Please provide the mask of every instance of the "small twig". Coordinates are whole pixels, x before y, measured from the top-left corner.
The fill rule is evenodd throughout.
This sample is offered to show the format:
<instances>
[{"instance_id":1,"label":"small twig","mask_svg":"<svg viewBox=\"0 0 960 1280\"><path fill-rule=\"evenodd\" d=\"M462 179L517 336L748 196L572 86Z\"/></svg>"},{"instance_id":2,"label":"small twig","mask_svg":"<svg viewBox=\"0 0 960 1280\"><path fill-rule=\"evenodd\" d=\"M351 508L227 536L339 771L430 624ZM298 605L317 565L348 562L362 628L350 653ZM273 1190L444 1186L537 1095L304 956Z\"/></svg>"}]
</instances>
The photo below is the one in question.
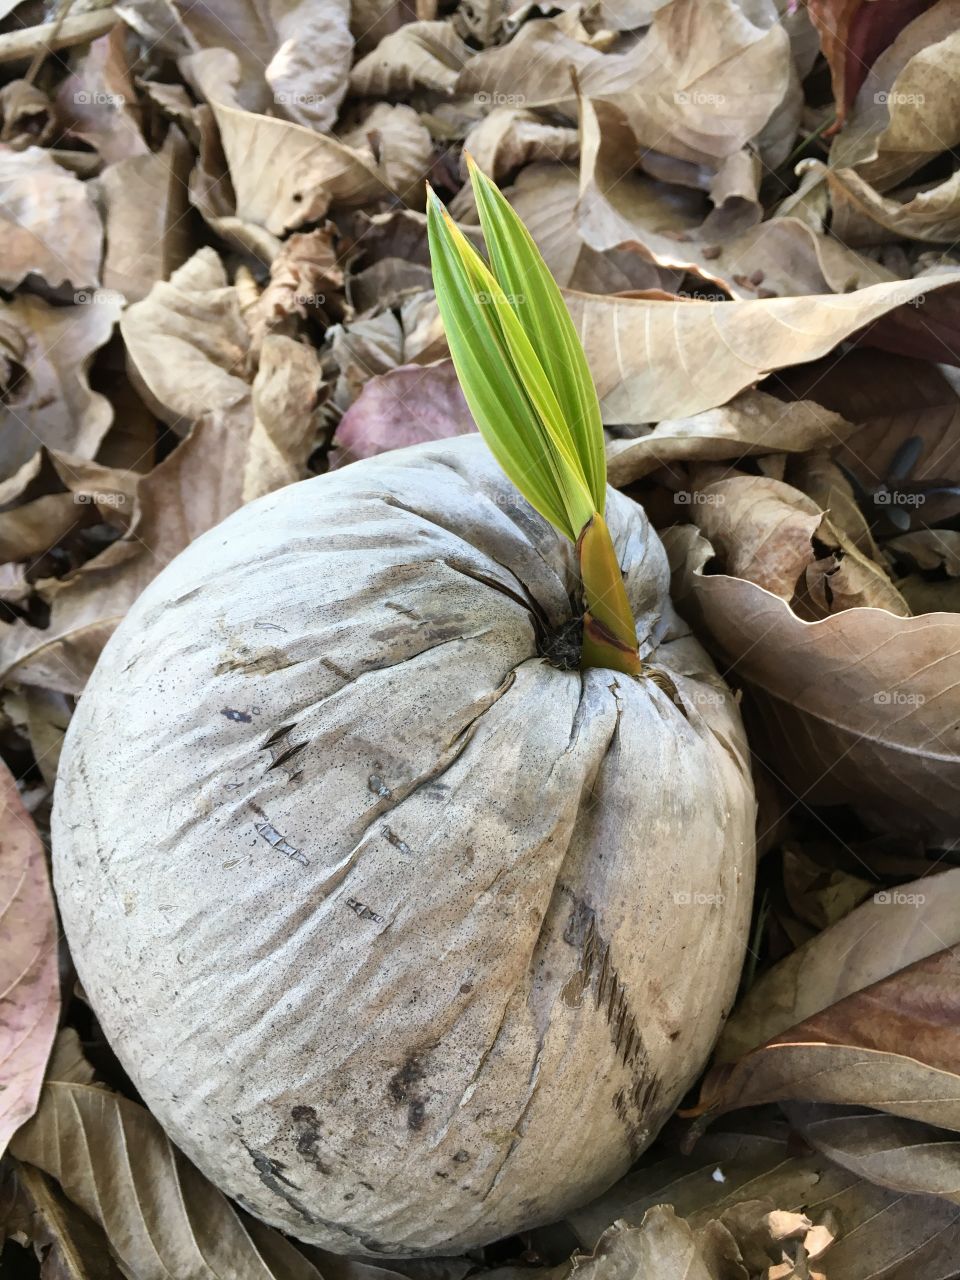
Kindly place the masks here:
<instances>
[{"instance_id":1,"label":"small twig","mask_svg":"<svg viewBox=\"0 0 960 1280\"><path fill-rule=\"evenodd\" d=\"M44 57L51 52L93 40L111 31L120 19L114 8L108 8L8 33L0 34L0 64L35 58L39 54Z\"/></svg>"}]
</instances>

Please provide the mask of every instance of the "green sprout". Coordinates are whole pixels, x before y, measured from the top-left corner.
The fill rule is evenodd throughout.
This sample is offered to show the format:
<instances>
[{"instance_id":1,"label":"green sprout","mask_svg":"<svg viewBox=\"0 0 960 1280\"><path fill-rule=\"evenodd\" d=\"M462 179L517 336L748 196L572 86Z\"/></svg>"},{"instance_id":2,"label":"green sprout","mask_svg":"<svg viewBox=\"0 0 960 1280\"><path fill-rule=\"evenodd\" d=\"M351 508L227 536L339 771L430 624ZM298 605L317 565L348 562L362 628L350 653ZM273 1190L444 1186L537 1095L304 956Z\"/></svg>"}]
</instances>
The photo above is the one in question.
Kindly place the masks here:
<instances>
[{"instance_id":1,"label":"green sprout","mask_svg":"<svg viewBox=\"0 0 960 1280\"><path fill-rule=\"evenodd\" d=\"M640 673L635 622L608 527L605 522L606 474L603 431L597 394L582 347L561 294L526 227L493 182L468 158L469 171L490 263L485 263L432 190L428 190L428 230L433 276L440 313L461 387L481 434L506 475L531 505L576 546L584 595L582 668L604 667L630 674Z\"/></svg>"}]
</instances>

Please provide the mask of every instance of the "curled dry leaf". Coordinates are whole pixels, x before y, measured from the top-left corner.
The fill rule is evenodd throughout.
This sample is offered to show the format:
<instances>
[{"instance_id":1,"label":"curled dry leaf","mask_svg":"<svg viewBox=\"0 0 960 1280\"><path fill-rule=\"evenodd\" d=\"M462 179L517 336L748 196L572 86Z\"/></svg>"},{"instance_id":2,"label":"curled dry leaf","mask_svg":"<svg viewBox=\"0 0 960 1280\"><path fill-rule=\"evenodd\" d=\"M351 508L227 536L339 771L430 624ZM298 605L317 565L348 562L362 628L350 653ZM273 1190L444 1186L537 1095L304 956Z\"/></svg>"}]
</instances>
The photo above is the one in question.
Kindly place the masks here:
<instances>
[{"instance_id":1,"label":"curled dry leaf","mask_svg":"<svg viewBox=\"0 0 960 1280\"><path fill-rule=\"evenodd\" d=\"M269 279L262 292L258 294L251 310L244 311L254 347L258 350L265 333L275 330L287 332L298 319L305 320L309 315L333 311L336 297L343 289L343 274L333 243L333 225L328 224L309 232L295 233L286 240L271 264Z\"/></svg>"},{"instance_id":2,"label":"curled dry leaf","mask_svg":"<svg viewBox=\"0 0 960 1280\"><path fill-rule=\"evenodd\" d=\"M4 389L0 418L5 446L0 472L2 480L14 475L35 456L41 444L83 457L93 457L111 424L112 408L106 397L90 389L86 374L94 353L108 341L121 309L120 296L99 291L77 294L77 305L53 308L32 295L20 294L12 302L0 305L0 382Z\"/></svg>"},{"instance_id":3,"label":"curled dry leaf","mask_svg":"<svg viewBox=\"0 0 960 1280\"><path fill-rule=\"evenodd\" d=\"M451 361L445 360L433 365L404 365L369 379L342 419L335 435L330 469L389 450L430 440L442 439L476 430Z\"/></svg>"},{"instance_id":4,"label":"curled dry leaf","mask_svg":"<svg viewBox=\"0 0 960 1280\"><path fill-rule=\"evenodd\" d=\"M765 392L744 390L727 404L687 417L661 421L648 434L635 439L612 440L607 447L608 476L611 483L619 487L640 479L660 467L675 462L702 461L738 461L744 457L806 450L835 444L855 431L855 425L812 401L785 402Z\"/></svg>"},{"instance_id":5,"label":"curled dry leaf","mask_svg":"<svg viewBox=\"0 0 960 1280\"><path fill-rule=\"evenodd\" d=\"M367 148L375 155L387 182L408 205L423 207L425 200L425 180L429 175L434 153L433 139L415 110L404 104L378 103L367 112L359 124L341 136L343 142L358 149Z\"/></svg>"},{"instance_id":6,"label":"curled dry leaf","mask_svg":"<svg viewBox=\"0 0 960 1280\"><path fill-rule=\"evenodd\" d=\"M813 1146L836 1163L882 1186L907 1193L937 1195L960 1204L960 1138L947 1130L883 1113L856 1108L843 1108L813 1103L790 1103L785 1109L795 1129Z\"/></svg>"},{"instance_id":7,"label":"curled dry leaf","mask_svg":"<svg viewBox=\"0 0 960 1280\"><path fill-rule=\"evenodd\" d=\"M859 550L809 496L792 486L768 477L737 476L702 485L692 494L681 494L690 501L691 517L719 555L721 569L732 576L749 580L787 601L808 621L853 607L869 606L907 617L909 609L882 567Z\"/></svg>"},{"instance_id":8,"label":"curled dry leaf","mask_svg":"<svg viewBox=\"0 0 960 1280\"><path fill-rule=\"evenodd\" d=\"M960 1053L954 1029L960 960L957 949L949 946L805 1019L735 1062L714 1067L704 1082L696 1113L706 1119L735 1108L783 1100L797 1100L863 1106L931 1124L960 1129L958 1094Z\"/></svg>"},{"instance_id":9,"label":"curled dry leaf","mask_svg":"<svg viewBox=\"0 0 960 1280\"><path fill-rule=\"evenodd\" d=\"M917 16L908 6L886 6L889 13L898 7L913 18L870 67L845 128L835 136L829 155L832 168L851 168L881 193L912 175L920 167L960 141L960 5L957 0L939 0ZM865 18L874 6L862 5Z\"/></svg>"},{"instance_id":10,"label":"curled dry leaf","mask_svg":"<svg viewBox=\"0 0 960 1280\"><path fill-rule=\"evenodd\" d=\"M464 141L464 151L471 155L481 170L496 181L532 162L549 162L572 163L577 159L580 147L577 131L570 127L543 122L534 111L508 106L496 106L469 130Z\"/></svg>"},{"instance_id":11,"label":"curled dry leaf","mask_svg":"<svg viewBox=\"0 0 960 1280\"><path fill-rule=\"evenodd\" d=\"M32 146L22 151L0 150L0 285L9 291L34 274L53 287L69 283L78 289L99 284L103 231L97 209L85 184L57 164L44 149Z\"/></svg>"},{"instance_id":12,"label":"curled dry leaf","mask_svg":"<svg viewBox=\"0 0 960 1280\"><path fill-rule=\"evenodd\" d=\"M954 832L960 805L960 744L957 740L955 689L960 681L960 618L946 612L903 618L879 608L851 608L813 623L800 620L785 601L754 583L733 576L704 574L701 567L713 554L708 542L677 531L666 535L672 561L683 567L675 589L700 620L737 677L751 687L764 731L776 735L778 768L797 803L848 803L861 811L882 813L894 831L919 830L940 835Z\"/></svg>"},{"instance_id":13,"label":"curled dry leaf","mask_svg":"<svg viewBox=\"0 0 960 1280\"><path fill-rule=\"evenodd\" d=\"M930 5L931 0L906 0L902 3L869 3L864 0L809 0L808 9L820 36L821 48L830 66L838 123L842 123L870 67L882 51L904 26Z\"/></svg>"},{"instance_id":14,"label":"curled dry leaf","mask_svg":"<svg viewBox=\"0 0 960 1280\"><path fill-rule=\"evenodd\" d=\"M134 1275L139 1280L167 1280L171 1277L229 1277L233 1280L261 1280L281 1274L287 1280L319 1280L320 1274L302 1254L267 1227L252 1224L178 1152L146 1109L99 1085L52 1078L45 1084L36 1116L16 1136L12 1149L17 1158L57 1180L70 1200L102 1229L125 1275ZM265 1261L267 1250L281 1267L275 1269Z\"/></svg>"},{"instance_id":15,"label":"curled dry leaf","mask_svg":"<svg viewBox=\"0 0 960 1280\"><path fill-rule=\"evenodd\" d=\"M355 65L350 76L351 93L360 96L379 97L406 96L419 87L444 94L451 94L457 83L459 73L472 51L459 37L451 24L443 21L418 21L405 24L396 31L384 36L376 47Z\"/></svg>"},{"instance_id":16,"label":"curled dry leaf","mask_svg":"<svg viewBox=\"0 0 960 1280\"><path fill-rule=\"evenodd\" d=\"M157 282L146 298L127 309L120 324L133 374L148 404L165 421L183 432L213 407L225 411L248 398L251 369L248 334L235 287L228 283L223 263L212 248L202 248L166 281Z\"/></svg>"},{"instance_id":17,"label":"curled dry leaf","mask_svg":"<svg viewBox=\"0 0 960 1280\"><path fill-rule=\"evenodd\" d=\"M0 763L0 795L2 802L0 850L0 986L4 994L4 1012L0 1028L0 1153L5 1149L13 1133L35 1112L44 1070L56 1030L60 1002L57 945L58 934L44 848L34 824L19 795L16 781L4 763Z\"/></svg>"},{"instance_id":18,"label":"curled dry leaf","mask_svg":"<svg viewBox=\"0 0 960 1280\"><path fill-rule=\"evenodd\" d=\"M760 978L742 1000L723 1030L717 1052L718 1061L731 1062L830 1006L943 949L960 944L960 928L955 907L960 884L960 870L954 869L879 893L782 960Z\"/></svg>"},{"instance_id":19,"label":"curled dry leaf","mask_svg":"<svg viewBox=\"0 0 960 1280\"><path fill-rule=\"evenodd\" d=\"M825 168L824 173L830 190L834 233L846 244L855 246L883 243L895 238L904 238L922 241L941 242L955 239L960 229L960 175L954 174L942 183L903 199L881 196L852 169Z\"/></svg>"}]
</instances>

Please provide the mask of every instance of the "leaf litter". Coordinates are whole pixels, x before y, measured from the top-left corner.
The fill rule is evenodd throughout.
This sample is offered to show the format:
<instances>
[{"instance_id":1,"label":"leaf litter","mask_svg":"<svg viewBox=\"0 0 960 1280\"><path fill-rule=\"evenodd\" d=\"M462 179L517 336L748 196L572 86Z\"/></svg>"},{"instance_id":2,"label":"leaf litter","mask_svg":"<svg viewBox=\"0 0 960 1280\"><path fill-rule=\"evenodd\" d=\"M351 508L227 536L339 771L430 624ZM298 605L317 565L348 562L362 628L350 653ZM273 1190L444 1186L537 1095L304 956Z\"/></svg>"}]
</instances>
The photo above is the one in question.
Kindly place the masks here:
<instances>
[{"instance_id":1,"label":"leaf litter","mask_svg":"<svg viewBox=\"0 0 960 1280\"><path fill-rule=\"evenodd\" d=\"M960 1273L960 1158L957 887L960 822L960 222L958 1L570 0L546 7L487 0L402 5L389 0L41 5L25 0L0 6L0 415L0 736L4 758L0 880L5 1015L0 1026L2 1266L43 1277L285 1277L603 1280L955 1280ZM45 849L61 736L105 641L144 587L187 544L245 502L304 477L410 443L474 430L445 345L430 278L423 193L427 178L475 241L479 222L466 179L465 151L504 187L564 290L600 393L611 481L644 506L670 550L675 600L742 699L759 793L760 886L743 989L703 1082L631 1173L565 1221L458 1258L380 1266L325 1256L254 1220L201 1178L132 1093L77 985L56 924Z\"/></svg>"}]
</instances>

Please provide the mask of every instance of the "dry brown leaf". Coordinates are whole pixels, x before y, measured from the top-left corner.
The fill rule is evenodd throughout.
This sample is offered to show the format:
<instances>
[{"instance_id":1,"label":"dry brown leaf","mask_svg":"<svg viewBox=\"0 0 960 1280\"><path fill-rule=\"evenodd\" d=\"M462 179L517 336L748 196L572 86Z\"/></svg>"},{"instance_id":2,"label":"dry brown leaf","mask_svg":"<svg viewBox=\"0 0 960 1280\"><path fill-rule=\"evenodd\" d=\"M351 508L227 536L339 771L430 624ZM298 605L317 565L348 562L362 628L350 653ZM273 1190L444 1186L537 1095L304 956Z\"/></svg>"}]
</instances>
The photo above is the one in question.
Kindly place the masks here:
<instances>
[{"instance_id":1,"label":"dry brown leaf","mask_svg":"<svg viewBox=\"0 0 960 1280\"><path fill-rule=\"evenodd\" d=\"M933 570L942 568L950 578L960 577L960 531L942 529L932 530L928 529L906 534L888 541L885 545L885 550L906 557L922 570Z\"/></svg>"},{"instance_id":2,"label":"dry brown leaf","mask_svg":"<svg viewBox=\"0 0 960 1280\"><path fill-rule=\"evenodd\" d=\"M252 114L231 106L215 103L213 108L235 195L235 215L241 220L258 226L277 237L324 217L332 204L351 207L376 202L393 194L384 173L377 167L370 153L351 148L293 123Z\"/></svg>"},{"instance_id":3,"label":"dry brown leaf","mask_svg":"<svg viewBox=\"0 0 960 1280\"><path fill-rule=\"evenodd\" d=\"M815 929L821 931L846 916L876 889L876 881L852 874L831 864L826 865L809 854L803 848L786 846L783 851L783 886L788 905L797 917Z\"/></svg>"},{"instance_id":4,"label":"dry brown leaf","mask_svg":"<svg viewBox=\"0 0 960 1280\"><path fill-rule=\"evenodd\" d=\"M682 273L679 269L660 268L650 260L650 255L632 248L599 252L586 243L578 228L576 213L579 195L577 176L565 166L532 164L526 167L507 193L511 203L528 227L555 278L565 288L590 290L600 295L620 291L679 287Z\"/></svg>"},{"instance_id":5,"label":"dry brown leaf","mask_svg":"<svg viewBox=\"0 0 960 1280\"><path fill-rule=\"evenodd\" d=\"M960 1106L957 1089L960 1055L954 1027L960 961L956 948L948 947L830 1006L739 1059L713 1068L704 1081L696 1113L710 1118L736 1108L783 1100L862 1106L953 1129L960 1129Z\"/></svg>"},{"instance_id":6,"label":"dry brown leaf","mask_svg":"<svg viewBox=\"0 0 960 1280\"><path fill-rule=\"evenodd\" d=\"M902 28L924 9L929 7L931 0L902 0L898 3L869 3L864 0L808 0L808 9L820 36L821 47L830 67L837 112L837 123L842 123L870 67L884 48L888 46Z\"/></svg>"},{"instance_id":7,"label":"dry brown leaf","mask_svg":"<svg viewBox=\"0 0 960 1280\"><path fill-rule=\"evenodd\" d=\"M174 1148L148 1110L100 1086L52 1079L45 1085L36 1117L15 1136L13 1154L59 1182L68 1198L102 1228L124 1273L140 1280L170 1280L171 1276L201 1280L230 1276L230 1280L264 1280L280 1274L287 1280L319 1280L320 1274L295 1248L262 1224L251 1230L236 1208ZM268 1265L255 1237L270 1236L269 1248L283 1270Z\"/></svg>"},{"instance_id":8,"label":"dry brown leaf","mask_svg":"<svg viewBox=\"0 0 960 1280\"><path fill-rule=\"evenodd\" d=\"M26 1246L32 1245L38 1260L42 1262L42 1280L121 1280L121 1274L110 1255L105 1235L90 1218L70 1202L49 1178L38 1170L11 1159L0 1176L0 1242L5 1234Z\"/></svg>"},{"instance_id":9,"label":"dry brown leaf","mask_svg":"<svg viewBox=\"0 0 960 1280\"><path fill-rule=\"evenodd\" d=\"M22 151L0 150L0 286L11 291L33 273L53 287L69 283L78 289L99 284L103 231L97 210L86 185L53 161L47 151L32 146Z\"/></svg>"},{"instance_id":10,"label":"dry brown leaf","mask_svg":"<svg viewBox=\"0 0 960 1280\"><path fill-rule=\"evenodd\" d=\"M757 981L738 1006L722 1033L716 1056L720 1062L731 1062L826 1008L947 947L960 943L960 928L955 907L960 884L960 870L953 869L879 893L774 966Z\"/></svg>"},{"instance_id":11,"label":"dry brown leaf","mask_svg":"<svg viewBox=\"0 0 960 1280\"><path fill-rule=\"evenodd\" d=\"M77 305L53 308L32 295L20 294L11 303L0 305L0 384L4 389L0 424L4 446L0 468L0 480L13 476L35 456L41 445L89 458L95 454L111 424L113 410L105 397L90 388L86 374L94 353L108 341L121 309L119 295L99 291L76 294Z\"/></svg>"},{"instance_id":12,"label":"dry brown leaf","mask_svg":"<svg viewBox=\"0 0 960 1280\"><path fill-rule=\"evenodd\" d=\"M510 106L495 106L476 124L471 127L464 141L464 151L470 154L481 169L496 181L533 162L555 162L568 164L576 161L580 147L577 131L573 128L544 122L532 111Z\"/></svg>"},{"instance_id":13,"label":"dry brown leaf","mask_svg":"<svg viewBox=\"0 0 960 1280\"><path fill-rule=\"evenodd\" d=\"M957 88L960 69L959 0L939 0L909 22L869 69L845 128L834 138L829 161L835 168L855 168L863 179L882 193L907 178L926 162L960 142L960 95ZM864 14L869 15L871 5L863 5Z\"/></svg>"},{"instance_id":14,"label":"dry brown leaf","mask_svg":"<svg viewBox=\"0 0 960 1280\"><path fill-rule=\"evenodd\" d=\"M342 419L336 432L330 464L331 469L389 450L429 440L440 439L476 430L451 361L446 360L434 365L404 365L369 379Z\"/></svg>"},{"instance_id":15,"label":"dry brown leaf","mask_svg":"<svg viewBox=\"0 0 960 1280\"><path fill-rule=\"evenodd\" d=\"M3 946L0 950L0 988L3 992L4 1012L0 1027L0 1152L4 1151L13 1133L34 1113L59 1014L58 933L44 847L18 792L16 780L4 764L0 763L0 794L2 805L2 837L0 841L0 916L3 922Z\"/></svg>"},{"instance_id":16,"label":"dry brown leaf","mask_svg":"<svg viewBox=\"0 0 960 1280\"><path fill-rule=\"evenodd\" d=\"M34 84L24 79L14 79L5 84L0 90L0 136L15 150L21 150L31 145L43 146L49 143L57 134L57 126L52 103L46 94Z\"/></svg>"},{"instance_id":17,"label":"dry brown leaf","mask_svg":"<svg viewBox=\"0 0 960 1280\"><path fill-rule=\"evenodd\" d=\"M314 348L279 334L265 336L260 352L258 369L252 387L253 422L244 469L242 500L246 502L282 486L304 478L307 460L315 444L318 426L316 411L323 382L319 358Z\"/></svg>"},{"instance_id":18,"label":"dry brown leaf","mask_svg":"<svg viewBox=\"0 0 960 1280\"><path fill-rule=\"evenodd\" d=\"M810 1144L841 1166L879 1185L910 1194L918 1193L936 1195L960 1204L960 1139L949 1131L882 1113L858 1109L839 1108L813 1103L792 1103L785 1108L792 1124Z\"/></svg>"},{"instance_id":19,"label":"dry brown leaf","mask_svg":"<svg viewBox=\"0 0 960 1280\"><path fill-rule=\"evenodd\" d=\"M960 230L960 175L954 174L942 183L902 198L881 196L853 169L824 168L824 174L830 190L834 233L846 244L853 246L880 244L898 238L934 242L953 241Z\"/></svg>"},{"instance_id":20,"label":"dry brown leaf","mask_svg":"<svg viewBox=\"0 0 960 1280\"><path fill-rule=\"evenodd\" d=\"M159 417L183 433L211 409L230 410L248 398L252 364L249 352L249 336L235 288L228 283L224 266L213 248L201 248L165 282L156 283L146 298L127 309L120 324L139 390Z\"/></svg>"},{"instance_id":21,"label":"dry brown leaf","mask_svg":"<svg viewBox=\"0 0 960 1280\"><path fill-rule=\"evenodd\" d=\"M106 164L111 164L133 156L146 154L148 149L142 134L139 108L131 79L124 28L118 24L110 33L93 40L85 50L71 60L71 74L61 81L57 91L56 102L61 122L66 124L69 135L92 146Z\"/></svg>"},{"instance_id":22,"label":"dry brown leaf","mask_svg":"<svg viewBox=\"0 0 960 1280\"><path fill-rule=\"evenodd\" d=\"M197 424L184 442L138 483L136 514L128 534L105 549L68 578L53 581L40 589L52 603L49 625L43 630L23 622L0 624L0 681L16 681L70 694L80 694L107 639L141 591L172 558L202 532L219 522L241 503L250 431L245 419L241 427L229 409Z\"/></svg>"},{"instance_id":23,"label":"dry brown leaf","mask_svg":"<svg viewBox=\"0 0 960 1280\"><path fill-rule=\"evenodd\" d=\"M352 46L349 29L350 5L343 0L293 0L280 6L265 0L205 0L201 5L185 0L162 0L152 7L142 0L120 6L125 20L143 35L148 46L161 49L172 57L217 49L229 51L239 62L237 94L239 107L252 112L276 114L314 130L331 130L346 89Z\"/></svg>"},{"instance_id":24,"label":"dry brown leaf","mask_svg":"<svg viewBox=\"0 0 960 1280\"><path fill-rule=\"evenodd\" d=\"M587 352L606 422L632 424L688 416L722 404L775 369L816 359L856 333L866 329L872 344L898 343L911 354L924 348L930 358L952 361L960 347L951 290L960 280L958 274L923 280L880 284L848 294L730 302L670 301L612 298L570 293L567 302ZM923 295L924 304L910 305Z\"/></svg>"},{"instance_id":25,"label":"dry brown leaf","mask_svg":"<svg viewBox=\"0 0 960 1280\"><path fill-rule=\"evenodd\" d=\"M108 166L96 181L103 204L106 229L106 249L103 266L103 284L131 301L142 300L156 281L165 279L189 257L191 228L186 216L189 209L187 182L193 154L179 129L172 127L160 151L126 158Z\"/></svg>"},{"instance_id":26,"label":"dry brown leaf","mask_svg":"<svg viewBox=\"0 0 960 1280\"><path fill-rule=\"evenodd\" d=\"M358 61L350 74L350 93L360 96L387 98L407 96L418 88L430 89L443 94L452 94L460 71L472 51L460 38L450 23L443 21L418 21L408 23L382 38L376 48Z\"/></svg>"},{"instance_id":27,"label":"dry brown leaf","mask_svg":"<svg viewBox=\"0 0 960 1280\"><path fill-rule=\"evenodd\" d=\"M245 312L254 347L259 350L264 333L274 330L285 332L298 318L304 320L311 314L328 312L333 308L334 296L343 292L343 274L333 242L334 226L328 224L309 232L295 233L286 240L271 264L269 280L249 311Z\"/></svg>"},{"instance_id":28,"label":"dry brown leaf","mask_svg":"<svg viewBox=\"0 0 960 1280\"><path fill-rule=\"evenodd\" d=\"M738 461L744 457L807 450L831 445L846 438L856 430L850 422L811 401L784 402L764 392L745 390L725 405L686 417L661 421L649 434L635 439L612 440L607 447L608 478L611 484L621 487L674 462L703 461Z\"/></svg>"},{"instance_id":29,"label":"dry brown leaf","mask_svg":"<svg viewBox=\"0 0 960 1280\"><path fill-rule=\"evenodd\" d=\"M692 539L680 530L667 536L673 563L684 566L675 588L675 598L689 595L684 608L693 609L735 674L751 688L765 729L776 744L776 769L794 796L809 804L849 803L861 811L881 813L894 831L954 832L960 801L955 689L960 682L960 618L947 612L901 618L883 609L848 609L817 622L803 622L783 600L749 581L724 575L705 576L699 568L711 554L707 541Z\"/></svg>"},{"instance_id":30,"label":"dry brown leaf","mask_svg":"<svg viewBox=\"0 0 960 1280\"><path fill-rule=\"evenodd\" d=\"M429 176L434 152L433 139L415 110L404 104L379 103L367 111L359 123L340 137L344 143L357 149L367 148L374 154L387 182L409 206L423 208L425 201L425 179Z\"/></svg>"}]
</instances>

